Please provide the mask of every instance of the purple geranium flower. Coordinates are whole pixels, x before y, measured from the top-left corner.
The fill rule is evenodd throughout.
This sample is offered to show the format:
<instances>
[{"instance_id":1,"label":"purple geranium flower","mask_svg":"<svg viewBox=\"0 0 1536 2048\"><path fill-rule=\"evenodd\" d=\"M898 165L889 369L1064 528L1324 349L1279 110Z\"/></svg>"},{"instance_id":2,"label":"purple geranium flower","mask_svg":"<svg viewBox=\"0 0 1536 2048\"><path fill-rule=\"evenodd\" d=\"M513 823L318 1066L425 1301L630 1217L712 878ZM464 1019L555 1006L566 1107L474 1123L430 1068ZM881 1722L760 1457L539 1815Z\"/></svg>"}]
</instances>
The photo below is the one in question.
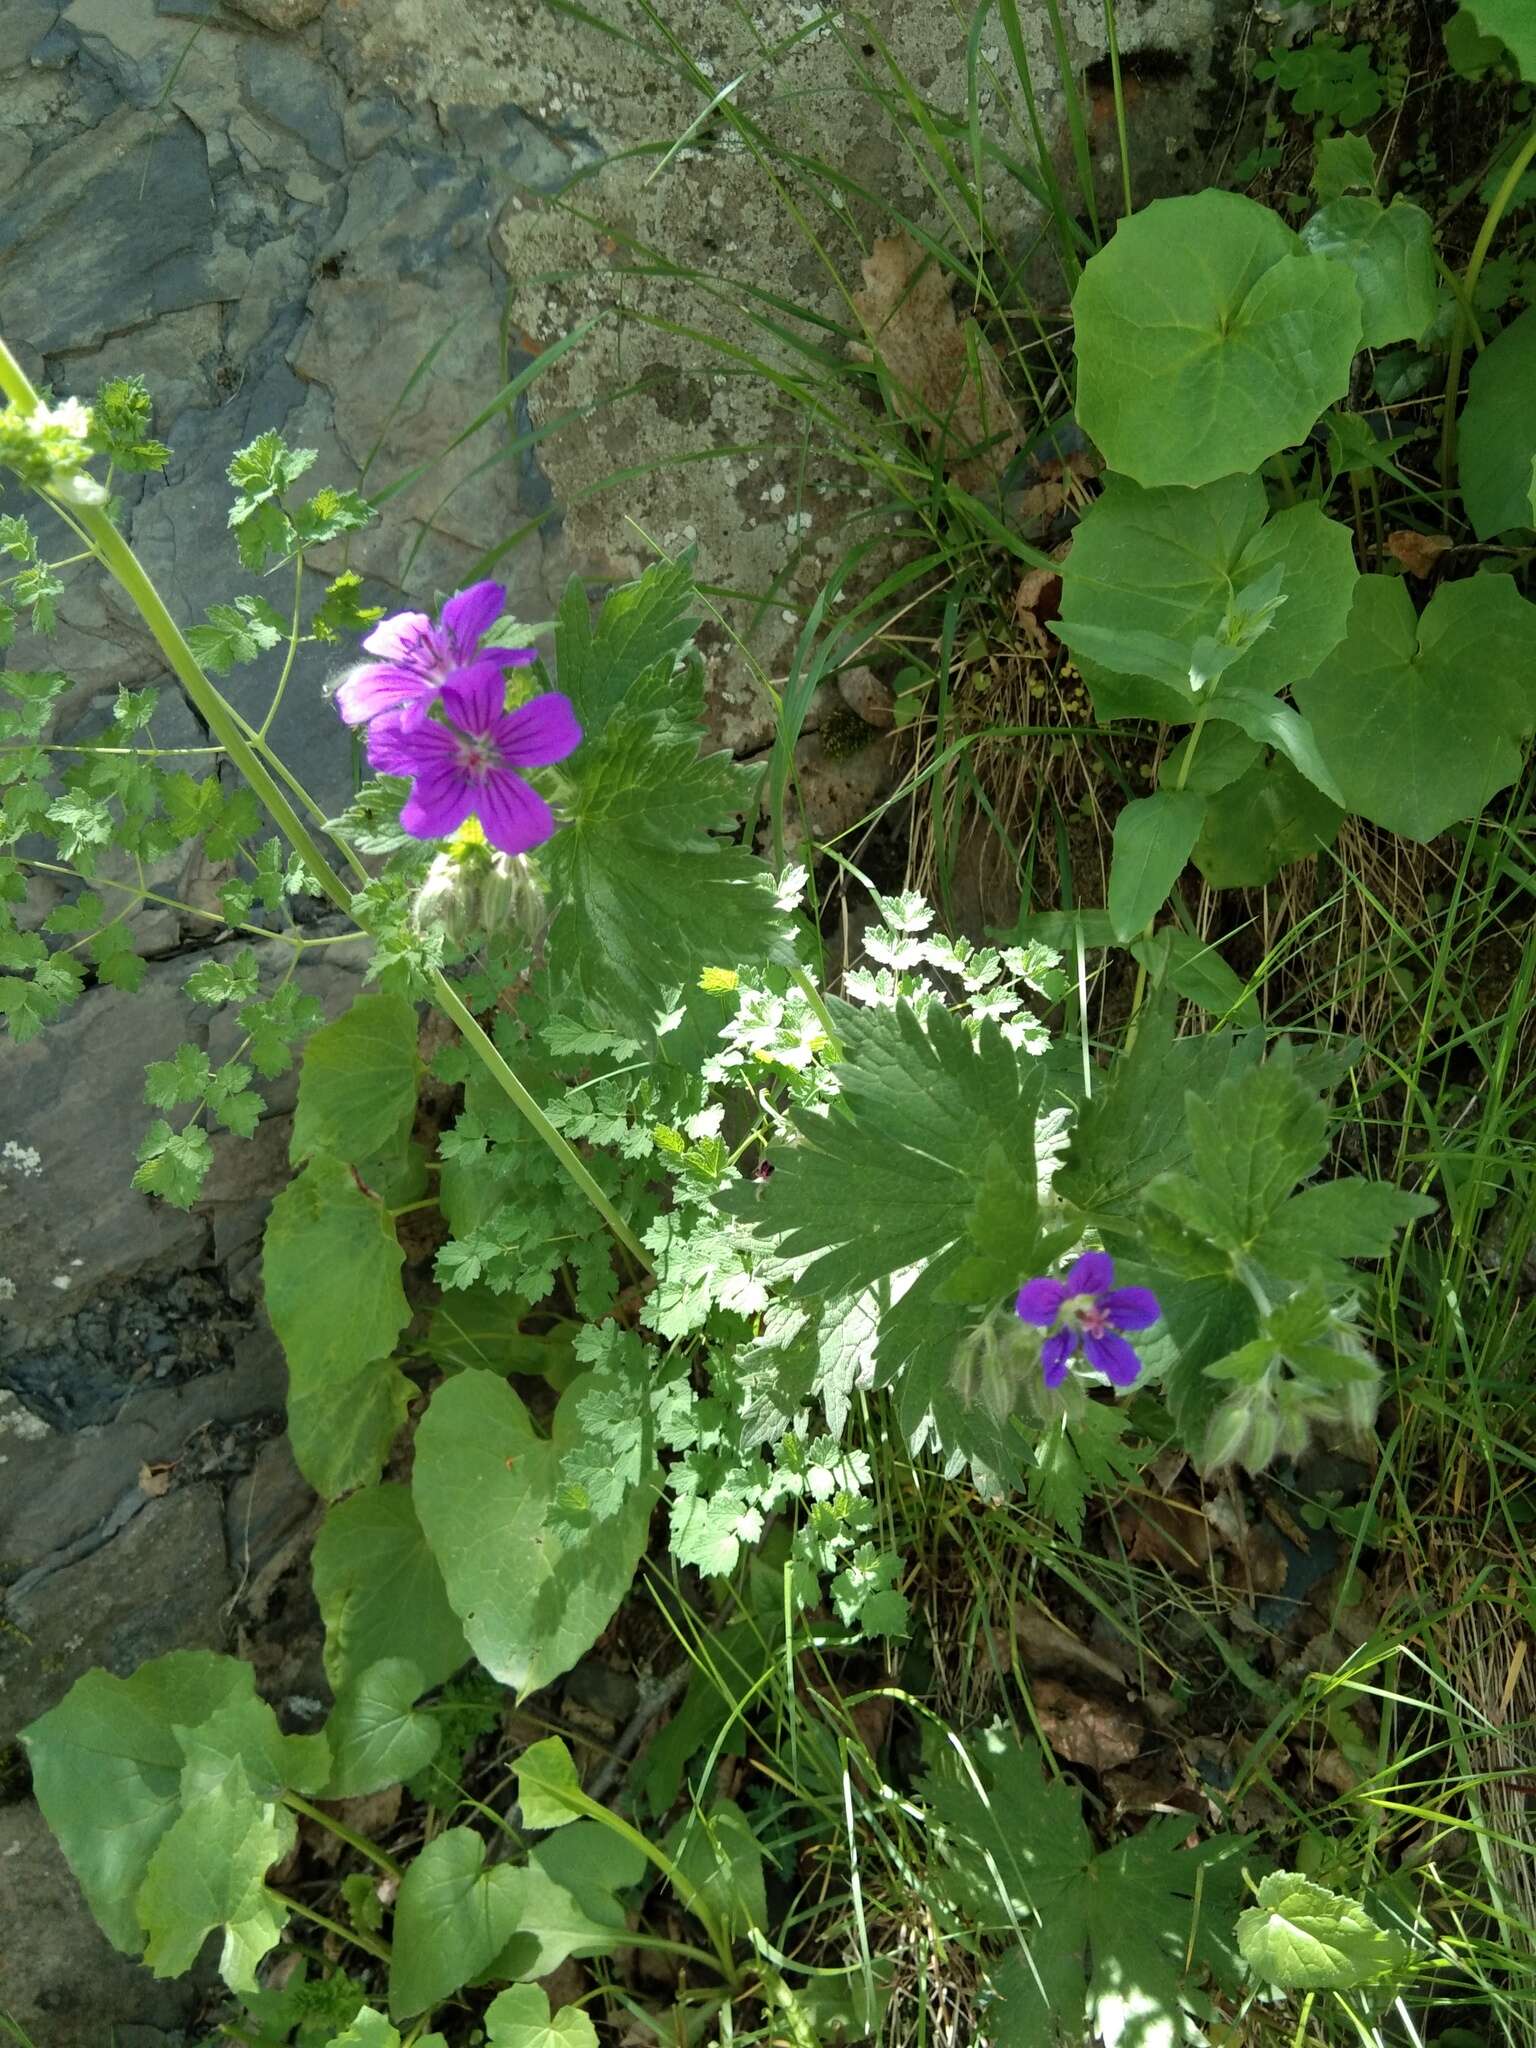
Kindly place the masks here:
<instances>
[{"instance_id":1,"label":"purple geranium flower","mask_svg":"<svg viewBox=\"0 0 1536 2048\"><path fill-rule=\"evenodd\" d=\"M399 816L402 827L416 838L437 839L454 833L472 813L478 816L488 842L504 854L522 855L550 838L557 827L550 806L515 770L561 761L575 749L583 736L569 700L562 693L545 692L510 712L505 710L505 684L499 671L483 665L459 672L437 695L443 721L428 717L415 725L394 714L375 717L367 728L369 762L380 772L410 777L414 786Z\"/></svg>"},{"instance_id":2,"label":"purple geranium flower","mask_svg":"<svg viewBox=\"0 0 1536 2048\"><path fill-rule=\"evenodd\" d=\"M351 725L366 724L384 715L399 713L406 727L420 725L445 684L484 671L499 683L507 667L527 666L537 658L535 648L481 648L480 641L504 608L505 590L500 584L486 580L459 592L444 604L439 623L420 613L404 612L382 621L362 642L365 650L381 658L349 673L335 694L341 717Z\"/></svg>"},{"instance_id":3,"label":"purple geranium flower","mask_svg":"<svg viewBox=\"0 0 1536 2048\"><path fill-rule=\"evenodd\" d=\"M1020 1319L1052 1332L1042 1344L1041 1360L1045 1385L1055 1388L1066 1378L1070 1358L1080 1345L1089 1365L1120 1387L1132 1385L1140 1373L1141 1360L1119 1332L1145 1330L1159 1319L1161 1309L1152 1291L1137 1287L1113 1288L1114 1262L1106 1252L1088 1252L1078 1259L1063 1279L1036 1277L1018 1291L1015 1307Z\"/></svg>"}]
</instances>

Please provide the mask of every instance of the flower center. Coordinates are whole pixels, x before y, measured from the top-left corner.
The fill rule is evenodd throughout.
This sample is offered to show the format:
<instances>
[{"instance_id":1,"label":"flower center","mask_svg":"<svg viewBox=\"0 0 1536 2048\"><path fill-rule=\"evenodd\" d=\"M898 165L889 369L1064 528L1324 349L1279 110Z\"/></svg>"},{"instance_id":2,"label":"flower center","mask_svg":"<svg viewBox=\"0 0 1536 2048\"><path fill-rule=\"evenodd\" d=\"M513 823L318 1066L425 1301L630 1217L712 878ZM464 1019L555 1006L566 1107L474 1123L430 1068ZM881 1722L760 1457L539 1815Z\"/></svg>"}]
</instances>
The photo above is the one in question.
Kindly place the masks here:
<instances>
[{"instance_id":1,"label":"flower center","mask_svg":"<svg viewBox=\"0 0 1536 2048\"><path fill-rule=\"evenodd\" d=\"M1101 1305L1097 1296L1085 1294L1071 1298L1062 1305L1062 1320L1075 1324L1083 1334L1097 1338L1105 1336L1112 1328L1108 1313Z\"/></svg>"},{"instance_id":2,"label":"flower center","mask_svg":"<svg viewBox=\"0 0 1536 2048\"><path fill-rule=\"evenodd\" d=\"M500 757L488 735L459 734L458 738L457 763L461 771L475 781L483 781L501 767Z\"/></svg>"}]
</instances>

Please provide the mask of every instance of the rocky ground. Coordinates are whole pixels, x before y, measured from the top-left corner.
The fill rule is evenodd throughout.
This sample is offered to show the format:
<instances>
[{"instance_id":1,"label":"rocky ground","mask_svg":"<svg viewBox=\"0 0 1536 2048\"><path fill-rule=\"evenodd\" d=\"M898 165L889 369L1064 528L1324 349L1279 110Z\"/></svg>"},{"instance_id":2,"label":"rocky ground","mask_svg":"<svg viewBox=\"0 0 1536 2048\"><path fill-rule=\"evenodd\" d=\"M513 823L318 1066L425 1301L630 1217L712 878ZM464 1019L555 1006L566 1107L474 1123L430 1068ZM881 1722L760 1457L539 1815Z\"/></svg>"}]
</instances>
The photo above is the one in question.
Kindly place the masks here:
<instances>
[{"instance_id":1,"label":"rocky ground","mask_svg":"<svg viewBox=\"0 0 1536 2048\"><path fill-rule=\"evenodd\" d=\"M129 535L175 610L187 621L240 586L224 520L229 455L265 427L320 450L314 482L374 489L432 460L351 552L378 602L422 604L455 585L485 548L527 530L499 567L524 618L545 620L570 569L602 582L661 546L698 545L704 575L729 589L808 595L835 550L853 479L824 476L798 516L801 459L772 392L642 322L608 320L515 410L446 455L457 433L535 353L637 287L613 267L614 237L547 203L572 172L684 130L700 107L695 87L529 0L0 0L0 320L30 372L69 392L124 371L148 376L172 462L134 488ZM157 1983L97 1934L29 1798L13 1735L93 1663L122 1671L177 1645L241 1648L297 1725L323 1712L324 1687L304 1564L318 1511L281 1438L283 1366L258 1305L259 1229L285 1171L291 1082L276 1084L256 1143L229 1146L197 1211L183 1216L130 1191L145 1062L210 1032L183 984L208 947L207 927L149 905L133 921L149 969L139 994L98 987L40 1040L0 1052L0 2010L54 2048L154 2048L184 2040L196 1986ZM747 155L699 147L652 180L656 155L629 157L588 188L589 213L620 232L829 310L837 289L788 234ZM740 103L757 118L792 107L795 139L909 209L924 204L899 143L861 119L825 35L811 35L779 66L747 64ZM151 645L116 595L74 571L58 635L10 657L71 675L57 733L87 732L119 685L161 681ZM1122 9L1126 48L1176 51L1170 82L1138 110L1146 156L1176 167L1211 84L1212 24L1247 16L1237 0L1146 0ZM322 803L340 806L351 783L349 748L320 691L326 663L309 649L292 678L274 737ZM923 91L963 103L964 25L935 0L875 0L881 33ZM813 729L799 763L819 830L839 829L889 786L888 743L823 755ZM717 633L713 714L723 741L751 753L771 730L761 685ZM715 0L677 0L678 35L724 85L739 13ZM800 0L761 0L756 25L764 51L804 32L817 11ZM782 603L741 612L770 671L781 661L795 609ZM334 948L308 983L334 1015L357 988L361 962ZM167 746L201 742L191 711L167 694L156 736ZM684 311L683 287L649 282L629 307L663 319ZM214 878L174 865L155 886L193 904ZM1100 0L1073 0L1085 60L1099 54ZM514 435L566 416L538 452L493 460ZM236 678L237 702L261 705L273 676L259 665ZM760 451L678 466L669 457L706 447ZM721 331L739 336L741 312L716 299ZM1024 9L1047 74L1044 20ZM646 469L619 492L603 478Z\"/></svg>"}]
</instances>

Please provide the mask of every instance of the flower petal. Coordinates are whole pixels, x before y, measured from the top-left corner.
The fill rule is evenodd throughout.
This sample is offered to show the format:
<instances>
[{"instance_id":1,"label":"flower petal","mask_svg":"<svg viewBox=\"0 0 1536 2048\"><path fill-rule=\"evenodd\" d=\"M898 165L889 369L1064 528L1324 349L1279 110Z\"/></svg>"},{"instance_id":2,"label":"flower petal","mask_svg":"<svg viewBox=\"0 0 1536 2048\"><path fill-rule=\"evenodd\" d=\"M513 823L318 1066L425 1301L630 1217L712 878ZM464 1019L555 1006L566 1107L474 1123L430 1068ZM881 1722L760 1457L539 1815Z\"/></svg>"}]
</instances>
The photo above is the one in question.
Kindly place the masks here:
<instances>
[{"instance_id":1,"label":"flower petal","mask_svg":"<svg viewBox=\"0 0 1536 2048\"><path fill-rule=\"evenodd\" d=\"M438 663L442 650L434 623L427 615L415 612L404 612L380 621L362 641L363 649L386 660L396 662L421 675L427 675Z\"/></svg>"},{"instance_id":2,"label":"flower petal","mask_svg":"<svg viewBox=\"0 0 1536 2048\"><path fill-rule=\"evenodd\" d=\"M1079 1257L1065 1276L1065 1284L1068 1295L1099 1294L1113 1284L1113 1261L1109 1255L1101 1251L1091 1251Z\"/></svg>"},{"instance_id":3,"label":"flower petal","mask_svg":"<svg viewBox=\"0 0 1536 2048\"><path fill-rule=\"evenodd\" d=\"M469 778L453 769L435 766L418 776L400 815L401 828L414 837L429 840L447 837L461 825L474 808L476 791Z\"/></svg>"},{"instance_id":4,"label":"flower petal","mask_svg":"<svg viewBox=\"0 0 1536 2048\"><path fill-rule=\"evenodd\" d=\"M1077 1333L1070 1330L1062 1330L1046 1339L1041 1350L1041 1361L1044 1383L1049 1388L1059 1387L1066 1378L1069 1360L1076 1346Z\"/></svg>"},{"instance_id":5,"label":"flower petal","mask_svg":"<svg viewBox=\"0 0 1536 2048\"><path fill-rule=\"evenodd\" d=\"M505 698L505 684L501 670L492 663L478 662L472 666L456 670L441 692L442 706L450 721L463 732L479 735L489 734L502 716Z\"/></svg>"},{"instance_id":6,"label":"flower petal","mask_svg":"<svg viewBox=\"0 0 1536 2048\"><path fill-rule=\"evenodd\" d=\"M429 688L414 672L389 664L365 664L350 671L336 689L334 700L342 720L352 725L363 724L423 695Z\"/></svg>"},{"instance_id":7,"label":"flower petal","mask_svg":"<svg viewBox=\"0 0 1536 2048\"><path fill-rule=\"evenodd\" d=\"M479 641L504 609L505 587L493 581L483 581L458 592L443 605L441 616L442 635L449 645L453 666L468 665L477 652Z\"/></svg>"},{"instance_id":8,"label":"flower petal","mask_svg":"<svg viewBox=\"0 0 1536 2048\"><path fill-rule=\"evenodd\" d=\"M1068 1290L1060 1280L1048 1277L1036 1277L1025 1283L1016 1296L1015 1310L1020 1319L1047 1329L1055 1320L1064 1302L1068 1297Z\"/></svg>"},{"instance_id":9,"label":"flower petal","mask_svg":"<svg viewBox=\"0 0 1536 2048\"><path fill-rule=\"evenodd\" d=\"M1132 1286L1111 1290L1101 1296L1099 1305L1114 1329L1135 1331L1148 1328L1160 1319L1161 1311L1156 1296L1148 1289Z\"/></svg>"},{"instance_id":10,"label":"flower petal","mask_svg":"<svg viewBox=\"0 0 1536 2048\"><path fill-rule=\"evenodd\" d=\"M448 729L431 721L413 723L404 711L375 719L366 730L368 761L379 773L413 776L457 766L458 741Z\"/></svg>"},{"instance_id":11,"label":"flower petal","mask_svg":"<svg viewBox=\"0 0 1536 2048\"><path fill-rule=\"evenodd\" d=\"M1128 1387L1134 1383L1141 1371L1141 1361L1137 1353L1122 1337L1112 1334L1097 1337L1085 1333L1082 1341L1087 1362L1117 1386Z\"/></svg>"},{"instance_id":12,"label":"flower petal","mask_svg":"<svg viewBox=\"0 0 1536 2048\"><path fill-rule=\"evenodd\" d=\"M550 764L566 758L581 742L582 732L569 699L560 692L544 692L508 713L497 745L504 759L514 766L534 766Z\"/></svg>"},{"instance_id":13,"label":"flower petal","mask_svg":"<svg viewBox=\"0 0 1536 2048\"><path fill-rule=\"evenodd\" d=\"M552 837L557 826L551 807L532 787L510 771L493 772L481 785L476 808L488 842L506 855L524 854Z\"/></svg>"}]
</instances>

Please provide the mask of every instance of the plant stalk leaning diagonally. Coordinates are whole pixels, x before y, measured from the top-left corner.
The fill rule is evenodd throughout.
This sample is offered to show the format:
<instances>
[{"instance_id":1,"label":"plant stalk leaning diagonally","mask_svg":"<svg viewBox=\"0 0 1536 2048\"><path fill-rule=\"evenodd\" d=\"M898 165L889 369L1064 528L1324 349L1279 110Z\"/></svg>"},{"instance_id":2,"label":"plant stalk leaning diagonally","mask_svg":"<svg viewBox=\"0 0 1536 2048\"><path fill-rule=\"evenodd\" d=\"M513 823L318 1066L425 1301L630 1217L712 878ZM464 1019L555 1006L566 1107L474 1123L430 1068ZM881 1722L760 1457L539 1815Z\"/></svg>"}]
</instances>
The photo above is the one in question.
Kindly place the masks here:
<instances>
[{"instance_id":1,"label":"plant stalk leaning diagonally","mask_svg":"<svg viewBox=\"0 0 1536 2048\"><path fill-rule=\"evenodd\" d=\"M336 908L357 919L353 893L328 860L268 764L260 737L251 732L202 668L136 554L100 505L78 504L67 514L96 558L131 599L200 718L237 767L322 892ZM649 1263L644 1249L569 1142L556 1129L440 969L430 976L434 1001L460 1030L466 1043L559 1162L564 1172L603 1218L624 1250L646 1270ZM0 390L23 415L40 403L38 394L5 342L0 337Z\"/></svg>"}]
</instances>

